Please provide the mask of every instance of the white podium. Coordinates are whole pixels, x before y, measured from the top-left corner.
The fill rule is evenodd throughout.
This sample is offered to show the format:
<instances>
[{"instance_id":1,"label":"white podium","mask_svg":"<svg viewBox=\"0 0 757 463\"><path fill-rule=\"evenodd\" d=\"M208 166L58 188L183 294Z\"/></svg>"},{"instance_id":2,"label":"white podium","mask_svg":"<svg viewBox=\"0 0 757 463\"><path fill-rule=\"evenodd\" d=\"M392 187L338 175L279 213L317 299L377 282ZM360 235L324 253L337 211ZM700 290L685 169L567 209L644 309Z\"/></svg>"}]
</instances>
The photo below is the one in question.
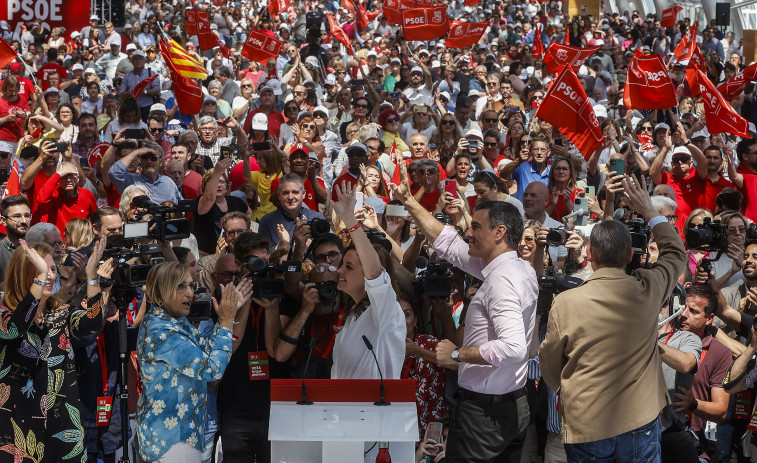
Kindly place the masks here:
<instances>
[{"instance_id":1,"label":"white podium","mask_svg":"<svg viewBox=\"0 0 757 463\"><path fill-rule=\"evenodd\" d=\"M379 398L379 380L306 380L309 399L314 405L297 405L296 401L301 399L301 380L272 380L271 409L269 428L269 439L271 443L272 463L345 463L374 462L378 449L377 444L368 452L375 442L388 442L393 463L414 463L415 443L419 438L415 397L415 382L411 380L385 380L386 400L392 403L388 406L376 406L372 403Z\"/></svg>"}]
</instances>

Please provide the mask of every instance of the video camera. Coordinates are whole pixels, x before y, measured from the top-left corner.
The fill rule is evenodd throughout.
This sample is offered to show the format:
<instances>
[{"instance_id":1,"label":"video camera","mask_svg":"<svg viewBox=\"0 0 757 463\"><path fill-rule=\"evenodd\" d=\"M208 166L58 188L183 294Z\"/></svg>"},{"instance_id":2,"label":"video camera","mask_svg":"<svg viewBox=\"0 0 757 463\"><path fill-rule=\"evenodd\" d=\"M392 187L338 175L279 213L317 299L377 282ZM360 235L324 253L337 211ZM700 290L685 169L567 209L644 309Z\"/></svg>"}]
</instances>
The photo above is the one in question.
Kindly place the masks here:
<instances>
[{"instance_id":1,"label":"video camera","mask_svg":"<svg viewBox=\"0 0 757 463\"><path fill-rule=\"evenodd\" d=\"M539 288L539 292L537 302L537 313L541 314L546 313L550 310L555 295L567 290L578 287L583 281L582 279L566 275L562 273L558 273L554 266L550 266L545 269L545 275L537 277Z\"/></svg>"},{"instance_id":2,"label":"video camera","mask_svg":"<svg viewBox=\"0 0 757 463\"><path fill-rule=\"evenodd\" d=\"M134 235L142 232L144 227L141 222L136 224L124 224L123 235L108 236L108 247L103 252L102 261L113 258L115 269L111 281L101 283L106 287L111 285L127 287L139 287L145 284L148 272L151 268L165 260L161 257L151 257L148 264L129 264L128 261L135 258L139 258L144 262L144 256L159 256L163 253L157 244L141 244L137 242Z\"/></svg>"},{"instance_id":3,"label":"video camera","mask_svg":"<svg viewBox=\"0 0 757 463\"><path fill-rule=\"evenodd\" d=\"M333 300L337 298L339 294L339 290L337 288L337 283L333 281L322 281L324 282L315 283L314 287L318 290L319 296L321 299L328 300Z\"/></svg>"},{"instance_id":4,"label":"video camera","mask_svg":"<svg viewBox=\"0 0 757 463\"><path fill-rule=\"evenodd\" d=\"M310 227L311 236L314 240L323 236L327 235L331 233L330 225L325 219L317 218L317 217L309 220L307 223Z\"/></svg>"},{"instance_id":5,"label":"video camera","mask_svg":"<svg viewBox=\"0 0 757 463\"><path fill-rule=\"evenodd\" d=\"M728 241L727 224L720 223L720 220L713 220L708 217L705 217L702 224L695 228L689 228L685 236L687 245L690 249L713 253L717 253L715 258L703 258L699 266L708 273L712 270L712 262L718 260L723 252L727 251L728 245Z\"/></svg>"},{"instance_id":6,"label":"video camera","mask_svg":"<svg viewBox=\"0 0 757 463\"><path fill-rule=\"evenodd\" d=\"M212 301L207 295L207 289L201 286L195 286L193 300L190 306L190 312L187 318L190 323L195 323L204 321L210 319L212 314Z\"/></svg>"},{"instance_id":7,"label":"video camera","mask_svg":"<svg viewBox=\"0 0 757 463\"><path fill-rule=\"evenodd\" d=\"M648 246L651 235L651 229L645 219L627 207L615 211L613 218L624 223L631 235L631 245L633 252L632 260L626 268L626 273L629 274L641 266L641 257L647 254Z\"/></svg>"},{"instance_id":8,"label":"video camera","mask_svg":"<svg viewBox=\"0 0 757 463\"><path fill-rule=\"evenodd\" d=\"M252 273L253 285L253 297L261 299L281 299L285 297L286 293L284 279L270 277L271 273L301 272L301 262L293 261L284 261L280 265L274 266L270 264L265 260L256 256L250 256L245 263L245 267Z\"/></svg>"},{"instance_id":9,"label":"video camera","mask_svg":"<svg viewBox=\"0 0 757 463\"><path fill-rule=\"evenodd\" d=\"M449 298L453 288L452 273L451 271L453 267L451 263L444 261L439 261L429 262L426 258L421 256L416 259L416 267L423 270L417 274L417 282L422 289L424 294L431 298L438 298L445 299Z\"/></svg>"},{"instance_id":10,"label":"video camera","mask_svg":"<svg viewBox=\"0 0 757 463\"><path fill-rule=\"evenodd\" d=\"M146 212L141 212L136 215L136 219L140 220L147 215L151 215L150 222L137 222L145 225L140 230L135 227L134 234L140 233L133 237L148 237L157 239L163 241L168 241L189 238L190 234L190 225L189 220L185 218L175 219L166 218L168 214L196 211L196 202L191 200L180 200L178 205L173 207L159 205L154 203L146 196L137 196L132 200L132 204L138 208L146 209Z\"/></svg>"}]
</instances>

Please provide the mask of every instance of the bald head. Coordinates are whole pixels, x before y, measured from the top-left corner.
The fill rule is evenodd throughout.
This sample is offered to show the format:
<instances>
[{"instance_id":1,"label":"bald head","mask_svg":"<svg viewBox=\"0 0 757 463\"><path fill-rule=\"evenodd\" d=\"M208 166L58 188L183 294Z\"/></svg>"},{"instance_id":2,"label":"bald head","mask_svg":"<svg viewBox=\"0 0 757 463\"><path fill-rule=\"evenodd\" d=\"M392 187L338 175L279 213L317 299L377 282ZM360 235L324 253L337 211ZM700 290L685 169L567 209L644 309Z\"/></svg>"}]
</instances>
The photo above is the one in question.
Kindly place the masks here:
<instances>
[{"instance_id":1,"label":"bald head","mask_svg":"<svg viewBox=\"0 0 757 463\"><path fill-rule=\"evenodd\" d=\"M549 201L549 191L547 185L539 181L533 181L526 188L523 197L523 206L526 217L529 219L535 220L543 222L545 218L545 210Z\"/></svg>"}]
</instances>

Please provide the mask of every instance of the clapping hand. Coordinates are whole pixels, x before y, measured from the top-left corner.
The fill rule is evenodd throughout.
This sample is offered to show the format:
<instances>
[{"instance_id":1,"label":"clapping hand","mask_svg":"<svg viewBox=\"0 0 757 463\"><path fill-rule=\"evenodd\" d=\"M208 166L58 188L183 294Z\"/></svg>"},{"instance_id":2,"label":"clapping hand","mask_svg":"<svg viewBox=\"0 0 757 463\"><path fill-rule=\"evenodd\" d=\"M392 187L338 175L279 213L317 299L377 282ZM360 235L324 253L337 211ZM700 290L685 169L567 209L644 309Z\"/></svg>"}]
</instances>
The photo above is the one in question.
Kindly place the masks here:
<instances>
[{"instance_id":1,"label":"clapping hand","mask_svg":"<svg viewBox=\"0 0 757 463\"><path fill-rule=\"evenodd\" d=\"M336 203L329 197L329 202L333 209L345 224L347 227L351 227L356 224L355 211L356 200L355 193L355 187L343 180L341 185L335 185L334 188L338 199Z\"/></svg>"}]
</instances>

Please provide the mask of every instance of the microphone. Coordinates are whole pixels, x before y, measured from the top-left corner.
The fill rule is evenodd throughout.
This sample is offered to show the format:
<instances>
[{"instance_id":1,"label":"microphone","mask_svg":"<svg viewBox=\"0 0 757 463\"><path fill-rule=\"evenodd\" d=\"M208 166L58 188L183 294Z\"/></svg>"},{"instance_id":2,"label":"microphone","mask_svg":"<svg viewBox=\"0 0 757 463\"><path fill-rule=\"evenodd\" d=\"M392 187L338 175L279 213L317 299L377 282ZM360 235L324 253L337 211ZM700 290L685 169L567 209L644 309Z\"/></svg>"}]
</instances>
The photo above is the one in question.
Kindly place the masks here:
<instances>
[{"instance_id":1,"label":"microphone","mask_svg":"<svg viewBox=\"0 0 757 463\"><path fill-rule=\"evenodd\" d=\"M310 343L309 350L304 369L303 373L302 388L302 397L300 401L296 402L297 405L311 405L315 403L308 400L307 395L307 390L305 381L307 374L308 368L316 340L316 338L312 336Z\"/></svg>"},{"instance_id":2,"label":"microphone","mask_svg":"<svg viewBox=\"0 0 757 463\"><path fill-rule=\"evenodd\" d=\"M588 211L587 211L583 209L578 209L573 212L563 217L562 220L563 223L567 223L570 218L575 218L579 219L575 222L583 222L585 221L581 220L583 217L588 216ZM577 225L581 225L582 226L587 224L585 223L577 223Z\"/></svg>"},{"instance_id":3,"label":"microphone","mask_svg":"<svg viewBox=\"0 0 757 463\"><path fill-rule=\"evenodd\" d=\"M365 344L368 349L372 354L380 375L380 399L378 402L374 402L374 406L387 406L392 404L389 402L385 401L385 390L383 376L382 372L372 345L368 339L364 334L362 338Z\"/></svg>"}]
</instances>

